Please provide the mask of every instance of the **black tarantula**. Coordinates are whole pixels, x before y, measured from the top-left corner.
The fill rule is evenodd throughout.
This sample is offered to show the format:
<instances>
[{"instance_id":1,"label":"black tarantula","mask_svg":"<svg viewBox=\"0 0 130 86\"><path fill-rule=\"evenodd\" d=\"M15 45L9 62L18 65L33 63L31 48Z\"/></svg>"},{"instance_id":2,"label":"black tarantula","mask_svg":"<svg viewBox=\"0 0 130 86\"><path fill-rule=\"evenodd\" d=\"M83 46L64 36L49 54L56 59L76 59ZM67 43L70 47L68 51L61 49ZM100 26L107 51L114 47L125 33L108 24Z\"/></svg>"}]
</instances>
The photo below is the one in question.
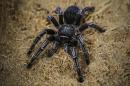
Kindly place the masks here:
<instances>
[{"instance_id":1,"label":"black tarantula","mask_svg":"<svg viewBox=\"0 0 130 86\"><path fill-rule=\"evenodd\" d=\"M35 46L41 38L43 36L46 34L49 36L45 39L45 40L41 46L31 57L28 64L27 63L27 68L31 68L35 60L39 58L38 57L43 50L48 46L48 44L52 42L53 46L48 51L48 55L49 57L53 56L54 53L62 46L64 47L64 51L69 54L72 59L74 62L74 64L75 70L78 76L78 80L79 82L83 82L84 81L83 77L79 63L77 53L77 48L79 47L82 51L83 55L83 59L87 65L90 63L88 53L82 38L82 32L86 29L90 27L95 29L99 31L100 32L104 32L105 30L99 27L99 26L92 23L85 23L85 20L81 25L81 21L85 18L85 15L89 13L94 12L95 7L85 7L84 9L80 9L80 8L74 5L70 6L63 12L61 8L59 7L56 8L54 12L59 16L59 22L52 16L48 16L47 19L49 21L54 25L57 30L57 31L50 29L44 29L35 39L28 52L26 53L30 56Z\"/></svg>"}]
</instances>

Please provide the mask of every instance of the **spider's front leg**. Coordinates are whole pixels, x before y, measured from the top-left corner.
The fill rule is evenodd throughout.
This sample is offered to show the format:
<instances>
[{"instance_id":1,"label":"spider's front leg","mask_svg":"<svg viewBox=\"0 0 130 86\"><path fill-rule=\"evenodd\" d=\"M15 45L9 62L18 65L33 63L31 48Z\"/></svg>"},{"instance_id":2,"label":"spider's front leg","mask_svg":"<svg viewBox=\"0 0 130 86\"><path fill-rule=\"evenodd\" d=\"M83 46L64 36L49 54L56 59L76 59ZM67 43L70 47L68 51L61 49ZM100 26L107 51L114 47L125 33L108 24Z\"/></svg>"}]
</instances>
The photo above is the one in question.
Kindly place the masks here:
<instances>
[{"instance_id":1,"label":"spider's front leg","mask_svg":"<svg viewBox=\"0 0 130 86\"><path fill-rule=\"evenodd\" d=\"M48 16L47 19L48 21L53 23L53 24L57 29L59 26L59 24L56 19L52 16Z\"/></svg>"},{"instance_id":2,"label":"spider's front leg","mask_svg":"<svg viewBox=\"0 0 130 86\"><path fill-rule=\"evenodd\" d=\"M59 17L59 24L63 25L61 24L65 23L63 21L63 12L61 8L59 7L57 7L54 11Z\"/></svg>"},{"instance_id":3,"label":"spider's front leg","mask_svg":"<svg viewBox=\"0 0 130 86\"><path fill-rule=\"evenodd\" d=\"M70 55L72 58L74 62L75 69L78 75L78 80L79 82L83 82L84 81L83 77L80 66L79 61L77 56L77 52L75 47L71 47L70 50Z\"/></svg>"},{"instance_id":4,"label":"spider's front leg","mask_svg":"<svg viewBox=\"0 0 130 86\"><path fill-rule=\"evenodd\" d=\"M94 12L95 8L93 7L85 7L84 9L80 10L79 11L76 16L76 20L75 25L79 26L81 21L81 19L84 19L82 18L86 15L84 14L90 14L88 13Z\"/></svg>"},{"instance_id":5,"label":"spider's front leg","mask_svg":"<svg viewBox=\"0 0 130 86\"><path fill-rule=\"evenodd\" d=\"M54 31L50 29L45 29L41 32L40 33L34 40L32 44L27 53L27 54L29 57L35 47L36 44L38 43L42 36L44 36L46 34L55 34L55 31Z\"/></svg>"},{"instance_id":6,"label":"spider's front leg","mask_svg":"<svg viewBox=\"0 0 130 86\"><path fill-rule=\"evenodd\" d=\"M81 35L79 35L78 37L78 41L81 51L82 49L83 54L83 58L88 66L90 62L88 53L86 47L84 43Z\"/></svg>"},{"instance_id":7,"label":"spider's front leg","mask_svg":"<svg viewBox=\"0 0 130 86\"><path fill-rule=\"evenodd\" d=\"M47 46L49 43L50 42L54 40L54 38L55 37L51 36L49 37L45 40L40 48L32 55L30 60L28 64L27 65L28 70L30 68L31 68L34 62L38 57L41 53L43 50L44 52L44 50Z\"/></svg>"},{"instance_id":8,"label":"spider's front leg","mask_svg":"<svg viewBox=\"0 0 130 86\"><path fill-rule=\"evenodd\" d=\"M82 9L81 14L83 14L84 15L87 11L87 13L94 12L95 8L96 7L91 6L93 7L84 7L86 8Z\"/></svg>"},{"instance_id":9,"label":"spider's front leg","mask_svg":"<svg viewBox=\"0 0 130 86\"><path fill-rule=\"evenodd\" d=\"M102 33L102 32L106 32L104 31L106 30L93 23L85 23L79 27L79 31L82 32L89 27L93 28Z\"/></svg>"}]
</instances>

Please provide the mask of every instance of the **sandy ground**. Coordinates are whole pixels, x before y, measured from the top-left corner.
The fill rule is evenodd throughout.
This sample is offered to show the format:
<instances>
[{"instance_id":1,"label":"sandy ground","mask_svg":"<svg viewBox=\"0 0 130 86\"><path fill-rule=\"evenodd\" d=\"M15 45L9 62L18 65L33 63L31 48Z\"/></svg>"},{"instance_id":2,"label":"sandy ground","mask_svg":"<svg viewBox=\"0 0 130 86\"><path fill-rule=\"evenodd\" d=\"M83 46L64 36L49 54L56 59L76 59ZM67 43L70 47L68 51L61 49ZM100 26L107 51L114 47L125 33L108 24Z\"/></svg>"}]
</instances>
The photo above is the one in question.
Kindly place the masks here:
<instances>
[{"instance_id":1,"label":"sandy ground","mask_svg":"<svg viewBox=\"0 0 130 86\"><path fill-rule=\"evenodd\" d=\"M1 24L0 33L0 86L130 86L130 22L129 24L130 16L130 0L27 0L5 0L7 1L2 0L0 3L1 11L0 26ZM47 9L50 11L54 9L57 6L61 6L64 10L68 6L73 4L76 2L79 7L91 6L95 6L96 10L91 16L89 20L90 22L94 22L106 29L106 33L99 33L94 30L89 29L84 32L84 39L89 52L91 62L89 66L82 65L82 69L84 70L85 81L82 83L77 82L73 68L73 64L71 60L67 54L61 49L60 49L59 53L55 54L52 58L47 58L44 56L39 61L31 70L26 70L25 66L28 59L26 55L27 50L30 46L33 40L40 31L45 27L46 27L46 23L45 19L48 14Z\"/></svg>"}]
</instances>

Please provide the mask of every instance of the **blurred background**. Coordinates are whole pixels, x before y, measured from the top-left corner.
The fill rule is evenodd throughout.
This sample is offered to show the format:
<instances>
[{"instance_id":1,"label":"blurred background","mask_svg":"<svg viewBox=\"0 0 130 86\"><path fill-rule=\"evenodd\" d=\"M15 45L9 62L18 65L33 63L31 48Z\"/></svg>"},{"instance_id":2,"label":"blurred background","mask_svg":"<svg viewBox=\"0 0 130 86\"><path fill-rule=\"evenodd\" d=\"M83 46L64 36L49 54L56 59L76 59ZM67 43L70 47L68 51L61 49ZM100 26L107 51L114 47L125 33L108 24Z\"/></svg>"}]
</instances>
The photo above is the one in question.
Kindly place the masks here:
<instances>
[{"instance_id":1,"label":"blurred background","mask_svg":"<svg viewBox=\"0 0 130 86\"><path fill-rule=\"evenodd\" d=\"M130 86L130 21L129 23L130 17L130 0L1 0L0 3L0 86ZM84 66L81 60L81 65L83 72L84 70L85 81L82 83L77 82L73 68L73 63L69 57L66 53L64 53L63 49L60 49L59 53L55 54L52 58L44 58L40 59L38 63L34 65L32 69L28 70L25 67L26 63L28 59L26 55L27 50L30 46L33 40L36 36L43 28L47 27L46 17L49 15L54 15L50 12L59 6L64 10L69 6L75 4L81 8L88 6L95 6L95 13L91 14L89 18L86 18L87 21L95 23L106 29L106 33L99 33L94 30L90 29L84 31L84 38L86 46L87 46L91 62L89 66Z\"/></svg>"}]
</instances>

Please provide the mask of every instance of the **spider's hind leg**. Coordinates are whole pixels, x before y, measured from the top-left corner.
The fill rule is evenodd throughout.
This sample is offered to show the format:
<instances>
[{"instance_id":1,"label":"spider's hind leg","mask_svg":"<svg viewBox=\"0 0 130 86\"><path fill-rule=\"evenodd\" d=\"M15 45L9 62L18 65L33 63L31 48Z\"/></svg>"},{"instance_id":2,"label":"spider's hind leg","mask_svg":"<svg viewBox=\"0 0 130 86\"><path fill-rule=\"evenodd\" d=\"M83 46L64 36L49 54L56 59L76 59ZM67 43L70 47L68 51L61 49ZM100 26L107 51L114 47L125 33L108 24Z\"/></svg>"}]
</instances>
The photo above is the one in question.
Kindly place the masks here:
<instances>
[{"instance_id":1,"label":"spider's hind leg","mask_svg":"<svg viewBox=\"0 0 130 86\"><path fill-rule=\"evenodd\" d=\"M48 49L47 52L47 57L51 57L55 54L53 53L56 53L59 47L59 42L55 41L54 40L52 47L53 48Z\"/></svg>"},{"instance_id":2,"label":"spider's hind leg","mask_svg":"<svg viewBox=\"0 0 130 86\"><path fill-rule=\"evenodd\" d=\"M43 50L44 52L44 50L47 46L49 43L49 42L53 40L53 37L51 35L50 37L46 39L40 48L32 55L30 60L28 64L27 65L28 70L30 68L31 68L36 59L38 59L38 57L41 53Z\"/></svg>"},{"instance_id":3,"label":"spider's hind leg","mask_svg":"<svg viewBox=\"0 0 130 86\"><path fill-rule=\"evenodd\" d=\"M80 49L82 50L83 54L83 58L86 64L89 65L90 62L89 57L85 44L84 45L83 41L81 34L78 38Z\"/></svg>"},{"instance_id":4,"label":"spider's hind leg","mask_svg":"<svg viewBox=\"0 0 130 86\"><path fill-rule=\"evenodd\" d=\"M81 70L79 62L77 55L77 53L75 47L71 47L71 56L74 62L75 70L78 76L78 80L79 82L83 82L84 80Z\"/></svg>"},{"instance_id":5,"label":"spider's hind leg","mask_svg":"<svg viewBox=\"0 0 130 86\"><path fill-rule=\"evenodd\" d=\"M40 41L41 37L45 35L46 33L49 34L54 34L56 32L50 29L44 29L43 31L39 33L39 34L34 40L32 44L27 53L27 54L29 57L35 47L36 44Z\"/></svg>"}]
</instances>

